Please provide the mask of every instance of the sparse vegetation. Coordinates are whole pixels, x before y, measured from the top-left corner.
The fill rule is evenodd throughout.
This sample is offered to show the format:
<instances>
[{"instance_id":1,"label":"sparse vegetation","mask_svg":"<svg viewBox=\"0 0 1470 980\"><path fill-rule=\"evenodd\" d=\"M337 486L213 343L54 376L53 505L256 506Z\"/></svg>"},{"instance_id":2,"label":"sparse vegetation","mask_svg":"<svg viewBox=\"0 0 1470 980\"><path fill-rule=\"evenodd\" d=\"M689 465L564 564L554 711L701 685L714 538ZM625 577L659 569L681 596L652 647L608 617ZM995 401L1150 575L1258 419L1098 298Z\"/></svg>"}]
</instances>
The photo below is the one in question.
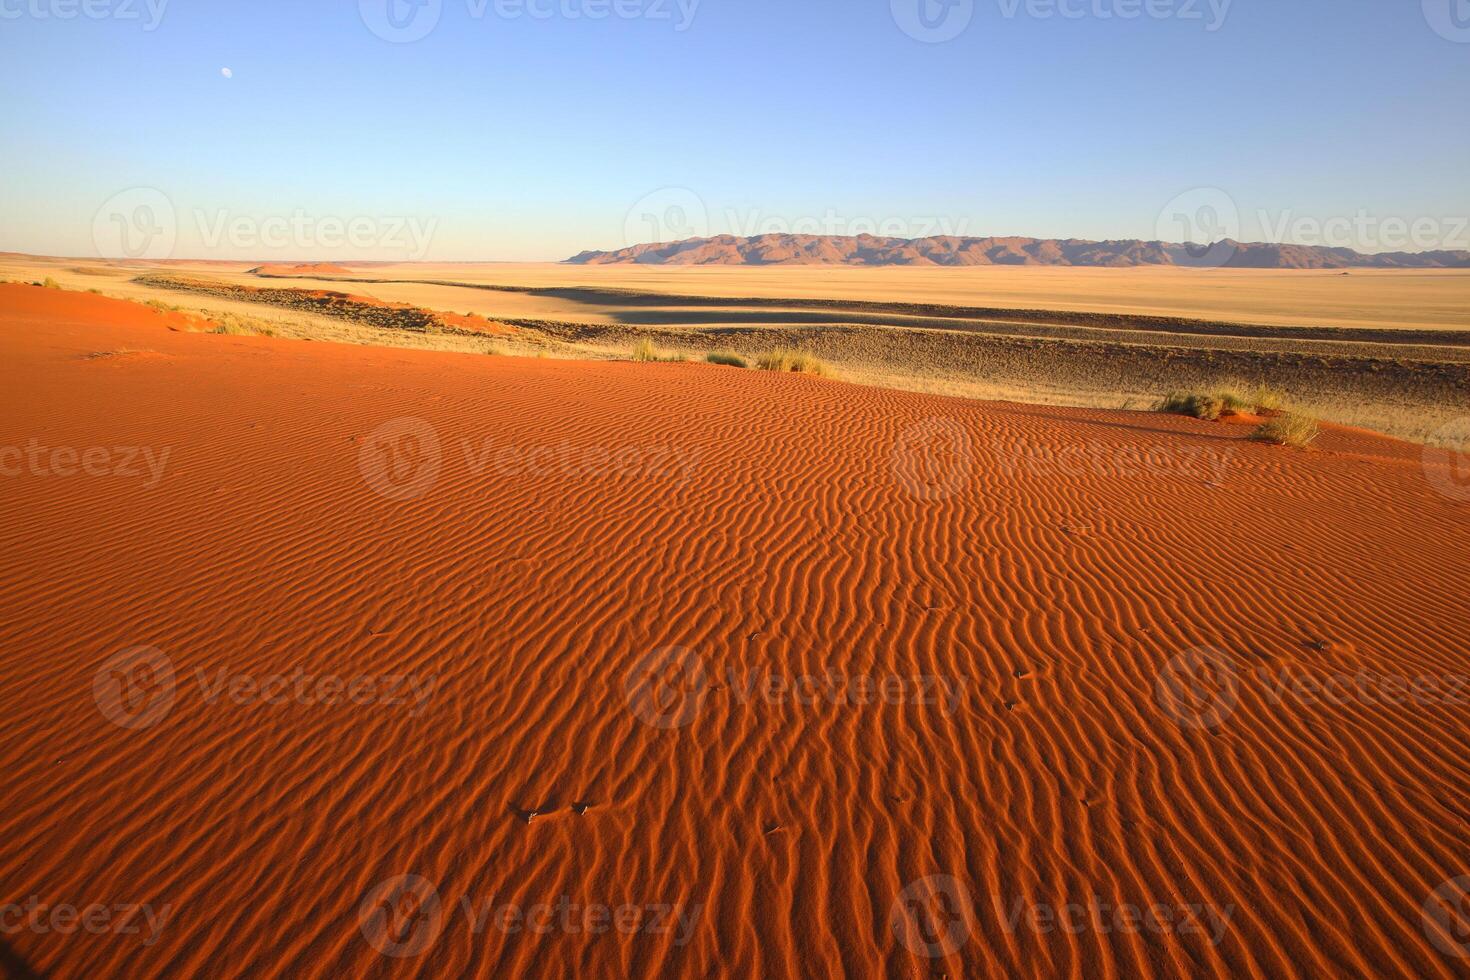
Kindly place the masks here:
<instances>
[{"instance_id":1,"label":"sparse vegetation","mask_svg":"<svg viewBox=\"0 0 1470 980\"><path fill-rule=\"evenodd\" d=\"M177 305L169 304L157 299L150 299L146 301L146 305L161 312L180 312L182 308Z\"/></svg>"},{"instance_id":2,"label":"sparse vegetation","mask_svg":"<svg viewBox=\"0 0 1470 980\"><path fill-rule=\"evenodd\" d=\"M758 369L768 371L804 373L821 376L829 373L826 365L812 354L802 351L786 348L777 348L759 356L756 363Z\"/></svg>"},{"instance_id":3,"label":"sparse vegetation","mask_svg":"<svg viewBox=\"0 0 1470 980\"><path fill-rule=\"evenodd\" d=\"M1209 421L1217 420L1221 415L1225 407L1224 400L1218 395L1179 393L1167 394L1158 405L1158 410L1167 413L1185 415Z\"/></svg>"},{"instance_id":4,"label":"sparse vegetation","mask_svg":"<svg viewBox=\"0 0 1470 980\"><path fill-rule=\"evenodd\" d=\"M62 288L60 284L53 278L48 276L44 280L41 284L44 288L58 290Z\"/></svg>"},{"instance_id":5,"label":"sparse vegetation","mask_svg":"<svg viewBox=\"0 0 1470 980\"><path fill-rule=\"evenodd\" d=\"M1283 411L1285 407L1285 398L1281 393L1265 385L1258 385L1254 390L1253 397L1257 413L1276 412Z\"/></svg>"},{"instance_id":6,"label":"sparse vegetation","mask_svg":"<svg viewBox=\"0 0 1470 980\"><path fill-rule=\"evenodd\" d=\"M845 358L830 373L856 383L953 396L1065 405L1154 410L1166 391L1207 395L1233 391L1267 417L1239 427L1243 436L1284 409L1330 422L1365 427L1410 440L1432 442L1463 394L1470 365L1427 353L1425 362L1403 360L1398 341L1431 347L1463 347L1462 331L1437 329L1453 324L1434 313L1435 329L1424 328L1407 307L1395 317L1415 328L1346 328L1342 339L1296 340L1297 326L1253 329L1274 348L1266 352L1216 343L1217 326L1206 322L1197 330L1186 321L1156 324L1159 346L1093 335L1108 324L1057 328L1057 337L1034 338L1008 322L997 333L900 330L878 325L844 327L840 343L819 348L822 354L841 348ZM224 318L202 305L201 296L258 304L271 311L259 318L281 337L414 349L480 351L487 340L483 332L429 332L424 323L442 315L424 306L402 309L321 291L249 288L220 281L98 267L71 271L150 288L127 290L129 300L191 293L172 329L203 334ZM761 310L759 331L740 332L740 340L702 314L691 315L686 333L580 322L548 307L524 318L496 318L514 330L495 339L509 355L586 359L627 358L631 345L644 336L703 362L708 351L737 351L753 370L760 351L779 347L817 351L806 316L791 324L766 300L728 298L728 305ZM2 277L39 287L54 266L15 264ZM906 290L885 286L886 293L869 289L858 301L897 304L909 298ZM832 299L811 303L836 319L852 301ZM639 295L646 285L639 280L623 283ZM416 301L431 304L439 294L426 292ZM616 303L637 303L636 296L619 294ZM123 298L109 285L102 295ZM1084 352L1074 344L1078 340L1090 341Z\"/></svg>"},{"instance_id":7,"label":"sparse vegetation","mask_svg":"<svg viewBox=\"0 0 1470 980\"><path fill-rule=\"evenodd\" d=\"M1214 392L1174 392L1167 395L1158 403L1157 410L1162 412L1186 415L1205 420L1214 421L1225 415L1252 414L1262 414L1280 411L1285 403L1280 393L1264 385L1260 385L1248 391L1240 386L1224 386Z\"/></svg>"},{"instance_id":8,"label":"sparse vegetation","mask_svg":"<svg viewBox=\"0 0 1470 980\"><path fill-rule=\"evenodd\" d=\"M1271 443L1277 445L1304 448L1314 441L1320 433L1319 423L1314 419L1305 415L1290 413L1283 413L1269 420L1258 428L1251 436L1253 440Z\"/></svg>"},{"instance_id":9,"label":"sparse vegetation","mask_svg":"<svg viewBox=\"0 0 1470 980\"><path fill-rule=\"evenodd\" d=\"M213 314L217 321L216 325L205 332L209 334L235 336L257 336L274 337L278 334L274 328L230 314Z\"/></svg>"},{"instance_id":10,"label":"sparse vegetation","mask_svg":"<svg viewBox=\"0 0 1470 980\"><path fill-rule=\"evenodd\" d=\"M732 352L722 351L718 352L712 352L706 355L706 361L711 364L741 368L748 368L748 362L741 356Z\"/></svg>"},{"instance_id":11,"label":"sparse vegetation","mask_svg":"<svg viewBox=\"0 0 1470 980\"><path fill-rule=\"evenodd\" d=\"M645 338L639 341L632 350L631 359L636 362L645 363L655 363L678 362L685 360L681 355L668 354L659 350L650 339Z\"/></svg>"},{"instance_id":12,"label":"sparse vegetation","mask_svg":"<svg viewBox=\"0 0 1470 980\"><path fill-rule=\"evenodd\" d=\"M1262 414L1279 411L1284 408L1285 400L1281 393L1263 384L1248 386L1241 384L1229 384L1221 387L1218 393L1224 404L1224 414Z\"/></svg>"},{"instance_id":13,"label":"sparse vegetation","mask_svg":"<svg viewBox=\"0 0 1470 980\"><path fill-rule=\"evenodd\" d=\"M1221 404L1221 415L1228 415L1252 413L1254 409L1254 402L1248 397L1232 390L1226 390L1217 394Z\"/></svg>"}]
</instances>

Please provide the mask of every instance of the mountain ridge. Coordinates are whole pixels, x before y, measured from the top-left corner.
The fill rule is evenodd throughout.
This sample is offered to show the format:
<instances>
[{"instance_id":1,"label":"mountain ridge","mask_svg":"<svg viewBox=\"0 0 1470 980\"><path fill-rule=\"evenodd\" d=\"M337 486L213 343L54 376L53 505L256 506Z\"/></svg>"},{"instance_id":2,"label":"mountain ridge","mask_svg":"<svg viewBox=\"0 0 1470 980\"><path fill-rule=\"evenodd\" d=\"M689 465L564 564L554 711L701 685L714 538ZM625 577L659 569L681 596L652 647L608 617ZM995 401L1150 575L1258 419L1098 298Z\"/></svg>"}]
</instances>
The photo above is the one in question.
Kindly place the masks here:
<instances>
[{"instance_id":1,"label":"mountain ridge","mask_svg":"<svg viewBox=\"0 0 1470 980\"><path fill-rule=\"evenodd\" d=\"M1227 239L1208 246L1132 239L1102 241L1019 237L986 237L936 236L914 239L855 236L769 234L749 237L725 235L667 243L642 244L614 250L588 250L564 260L568 264L727 265L975 266L988 265L1028 265L1106 267L1164 266L1281 269L1424 268L1470 268L1470 251L1441 250L1421 252L1361 253L1349 248L1265 243L1243 243Z\"/></svg>"}]
</instances>

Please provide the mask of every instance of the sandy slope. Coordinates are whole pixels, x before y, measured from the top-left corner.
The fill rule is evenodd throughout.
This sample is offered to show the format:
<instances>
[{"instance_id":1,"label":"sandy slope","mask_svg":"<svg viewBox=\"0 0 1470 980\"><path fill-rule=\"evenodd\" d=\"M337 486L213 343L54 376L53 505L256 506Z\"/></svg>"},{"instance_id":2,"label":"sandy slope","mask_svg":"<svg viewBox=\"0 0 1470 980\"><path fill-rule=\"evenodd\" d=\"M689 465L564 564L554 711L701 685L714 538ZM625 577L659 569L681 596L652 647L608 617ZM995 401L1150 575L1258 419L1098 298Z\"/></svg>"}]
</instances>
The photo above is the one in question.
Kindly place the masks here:
<instances>
[{"instance_id":1,"label":"sandy slope","mask_svg":"<svg viewBox=\"0 0 1470 980\"><path fill-rule=\"evenodd\" d=\"M968 402L698 365L546 362L170 332L168 315L96 297L0 285L0 447L106 448L108 473L64 475L48 452L5 477L0 542L0 751L7 764L0 822L0 902L143 903L170 915L147 947L144 935L0 933L3 967L58 976L467 975L1461 976L1454 933L1424 925L1431 890L1470 870L1470 719L1444 691L1470 668L1470 508L1435 492L1414 448L1336 430L1311 454L1245 444L1241 428L1156 416ZM462 905L558 903L678 906L690 924L667 933L475 931ZM1280 692L1279 679L1359 673L1439 679L1438 701L1314 703ZM1029 925L1026 903L1082 903L1167 906L1174 928L1042 931ZM306 677L419 683L333 705L220 693L216 683ZM783 696L749 681L832 673L848 678ZM144 644L168 659L150 678L117 654ZM125 471L125 447L147 447L162 470ZM1212 647L1193 698L1188 650Z\"/></svg>"}]
</instances>

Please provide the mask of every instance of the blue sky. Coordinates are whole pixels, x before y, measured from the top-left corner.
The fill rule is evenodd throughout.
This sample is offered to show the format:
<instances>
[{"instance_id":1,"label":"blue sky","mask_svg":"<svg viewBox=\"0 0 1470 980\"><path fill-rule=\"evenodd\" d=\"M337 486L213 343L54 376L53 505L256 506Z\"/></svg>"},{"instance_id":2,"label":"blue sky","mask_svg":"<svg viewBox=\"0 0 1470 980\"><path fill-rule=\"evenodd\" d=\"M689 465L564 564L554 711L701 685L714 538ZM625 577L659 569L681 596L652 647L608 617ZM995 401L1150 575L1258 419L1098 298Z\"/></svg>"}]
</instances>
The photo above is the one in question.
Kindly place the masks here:
<instances>
[{"instance_id":1,"label":"blue sky","mask_svg":"<svg viewBox=\"0 0 1470 980\"><path fill-rule=\"evenodd\" d=\"M422 0L396 9L417 41L394 43L383 0L0 0L0 249L79 255L105 250L116 211L170 224L174 257L544 259L692 232L827 231L1152 239L1180 222L1248 238L1356 245L1369 250L1470 245L1458 220L1470 214L1470 4L1456 0L1150 0L1058 0L972 0L716 0L554 0Z\"/></svg>"}]
</instances>

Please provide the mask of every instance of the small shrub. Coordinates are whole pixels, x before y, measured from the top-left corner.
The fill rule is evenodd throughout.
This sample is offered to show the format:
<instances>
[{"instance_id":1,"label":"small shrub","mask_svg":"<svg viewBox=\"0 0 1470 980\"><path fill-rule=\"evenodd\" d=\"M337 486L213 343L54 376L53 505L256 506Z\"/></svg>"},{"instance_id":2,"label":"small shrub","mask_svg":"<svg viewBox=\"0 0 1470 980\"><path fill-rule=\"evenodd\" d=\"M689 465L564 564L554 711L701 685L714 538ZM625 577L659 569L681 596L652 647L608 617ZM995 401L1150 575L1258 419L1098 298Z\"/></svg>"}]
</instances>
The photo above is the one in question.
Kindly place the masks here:
<instances>
[{"instance_id":1,"label":"small shrub","mask_svg":"<svg viewBox=\"0 0 1470 980\"><path fill-rule=\"evenodd\" d=\"M1320 427L1316 420L1304 415L1285 413L1269 420L1258 428L1250 437L1255 440L1285 446L1304 448L1314 441L1320 433Z\"/></svg>"},{"instance_id":2,"label":"small shrub","mask_svg":"<svg viewBox=\"0 0 1470 980\"><path fill-rule=\"evenodd\" d=\"M1225 402L1222 396L1193 393L1176 393L1165 396L1158 405L1158 410L1162 412L1185 415L1200 419L1211 421L1217 420L1225 409Z\"/></svg>"},{"instance_id":3,"label":"small shrub","mask_svg":"<svg viewBox=\"0 0 1470 980\"><path fill-rule=\"evenodd\" d=\"M1193 391L1176 391L1166 395L1158 404L1158 410L1212 422L1222 416L1237 416L1241 414L1267 414L1282 410L1287 402L1279 392L1262 384L1249 391L1239 388L1221 388L1211 392Z\"/></svg>"},{"instance_id":4,"label":"small shrub","mask_svg":"<svg viewBox=\"0 0 1470 980\"><path fill-rule=\"evenodd\" d=\"M748 368L748 363L744 358L732 352L713 352L706 355L706 361L711 364L741 368Z\"/></svg>"},{"instance_id":5,"label":"small shrub","mask_svg":"<svg viewBox=\"0 0 1470 980\"><path fill-rule=\"evenodd\" d=\"M1179 392L1171 393L1161 400L1157 407L1159 411L1214 421L1223 415L1264 414L1281 411L1285 403L1280 393L1263 385L1259 385L1249 390L1234 386L1227 386L1212 392Z\"/></svg>"},{"instance_id":6,"label":"small shrub","mask_svg":"<svg viewBox=\"0 0 1470 980\"><path fill-rule=\"evenodd\" d=\"M41 284L44 288L58 290L62 288L60 284L53 278L48 276Z\"/></svg>"},{"instance_id":7,"label":"small shrub","mask_svg":"<svg viewBox=\"0 0 1470 980\"><path fill-rule=\"evenodd\" d=\"M828 373L827 367L821 360L806 352L784 348L778 348L759 356L756 363L758 369L768 371L804 373L821 376Z\"/></svg>"}]
</instances>

